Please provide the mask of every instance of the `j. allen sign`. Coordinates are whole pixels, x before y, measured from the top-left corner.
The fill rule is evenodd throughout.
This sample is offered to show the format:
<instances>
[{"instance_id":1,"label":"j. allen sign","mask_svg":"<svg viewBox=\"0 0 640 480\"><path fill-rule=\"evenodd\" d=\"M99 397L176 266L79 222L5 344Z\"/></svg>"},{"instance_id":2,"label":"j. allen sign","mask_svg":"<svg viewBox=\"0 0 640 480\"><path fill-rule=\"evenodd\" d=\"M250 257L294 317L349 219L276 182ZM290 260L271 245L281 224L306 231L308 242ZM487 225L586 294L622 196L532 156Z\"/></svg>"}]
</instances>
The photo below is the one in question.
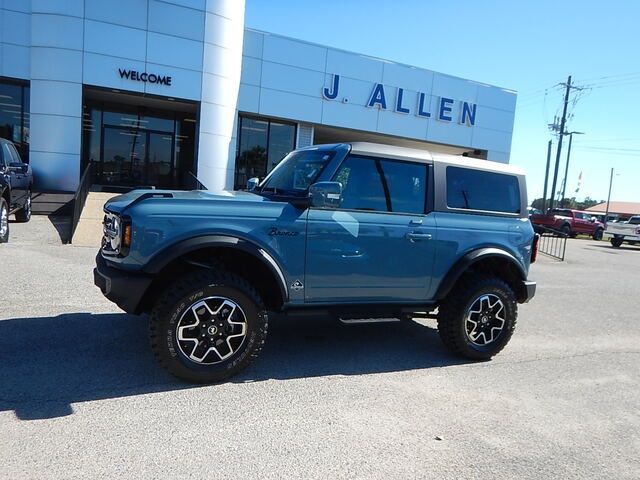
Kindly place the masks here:
<instances>
[{"instance_id":1,"label":"j. allen sign","mask_svg":"<svg viewBox=\"0 0 640 480\"><path fill-rule=\"evenodd\" d=\"M164 85L171 86L172 78L171 76L164 76L151 73L144 72L140 72L133 70L122 69L118 69L121 78L136 81L147 83L159 84Z\"/></svg>"},{"instance_id":2,"label":"j. allen sign","mask_svg":"<svg viewBox=\"0 0 640 480\"><path fill-rule=\"evenodd\" d=\"M452 122L454 114L454 107L457 111L458 123L470 126L474 126L476 118L477 104L464 101L457 102L453 99L445 97L439 97L436 107L435 119L446 122ZM413 114L419 117L427 118L431 118L432 115L427 104L428 96L425 92L418 92L418 98L417 105L412 109L406 102L404 98L404 89L398 87L396 90L395 101L393 105L393 110L398 113L405 114ZM377 107L381 109L387 109L387 92L392 87L386 87L380 83L375 83L372 91L366 103L367 107ZM335 100L339 97L340 81L340 76L334 73L331 86L323 88L322 93L323 97L328 100ZM343 99L344 103L348 100Z\"/></svg>"}]
</instances>

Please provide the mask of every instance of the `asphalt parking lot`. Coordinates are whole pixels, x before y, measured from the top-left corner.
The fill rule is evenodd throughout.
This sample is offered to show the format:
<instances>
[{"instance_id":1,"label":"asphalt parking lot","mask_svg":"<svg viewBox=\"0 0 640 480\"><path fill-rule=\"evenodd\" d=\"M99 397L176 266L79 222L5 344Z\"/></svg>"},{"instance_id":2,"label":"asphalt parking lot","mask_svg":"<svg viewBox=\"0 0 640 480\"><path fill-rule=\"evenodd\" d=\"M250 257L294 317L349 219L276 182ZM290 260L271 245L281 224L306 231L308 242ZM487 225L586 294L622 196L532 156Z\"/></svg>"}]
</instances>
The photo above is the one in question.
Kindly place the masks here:
<instances>
[{"instance_id":1,"label":"asphalt parking lot","mask_svg":"<svg viewBox=\"0 0 640 480\"><path fill-rule=\"evenodd\" d=\"M489 363L468 363L449 355L441 344L433 322L343 326L327 321L273 320L262 357L232 382L211 386L193 386L179 382L158 367L147 344L145 319L126 315L102 297L91 281L94 249L62 245L46 217L36 217L28 224L11 223L11 242L0 247L0 479L55 478L301 478L568 479L640 479L640 329L638 309L640 247L611 248L608 243L582 239L569 240L565 263L541 257L530 276L539 282L537 298L521 307L517 331L507 349Z\"/></svg>"}]
</instances>

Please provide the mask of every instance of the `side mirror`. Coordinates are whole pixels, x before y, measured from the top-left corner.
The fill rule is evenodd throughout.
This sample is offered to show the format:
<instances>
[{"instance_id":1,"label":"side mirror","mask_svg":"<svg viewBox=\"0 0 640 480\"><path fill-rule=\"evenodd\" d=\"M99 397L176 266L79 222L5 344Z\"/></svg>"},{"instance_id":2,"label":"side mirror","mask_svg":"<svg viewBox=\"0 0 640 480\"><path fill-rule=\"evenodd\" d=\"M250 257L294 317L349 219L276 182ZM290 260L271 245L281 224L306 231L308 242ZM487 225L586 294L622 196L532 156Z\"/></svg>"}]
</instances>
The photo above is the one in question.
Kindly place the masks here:
<instances>
[{"instance_id":1,"label":"side mirror","mask_svg":"<svg viewBox=\"0 0 640 480\"><path fill-rule=\"evenodd\" d=\"M251 191L256 189L260 182L259 178L255 177L251 178L247 181L247 190Z\"/></svg>"},{"instance_id":2,"label":"side mirror","mask_svg":"<svg viewBox=\"0 0 640 480\"><path fill-rule=\"evenodd\" d=\"M597 219L595 219L597 218L593 216L590 218L590 222L593 223L595 223Z\"/></svg>"},{"instance_id":3,"label":"side mirror","mask_svg":"<svg viewBox=\"0 0 640 480\"><path fill-rule=\"evenodd\" d=\"M338 208L342 202L342 184L339 182L332 182L326 181L316 183L310 186L309 191L309 195L312 207L323 208Z\"/></svg>"}]
</instances>

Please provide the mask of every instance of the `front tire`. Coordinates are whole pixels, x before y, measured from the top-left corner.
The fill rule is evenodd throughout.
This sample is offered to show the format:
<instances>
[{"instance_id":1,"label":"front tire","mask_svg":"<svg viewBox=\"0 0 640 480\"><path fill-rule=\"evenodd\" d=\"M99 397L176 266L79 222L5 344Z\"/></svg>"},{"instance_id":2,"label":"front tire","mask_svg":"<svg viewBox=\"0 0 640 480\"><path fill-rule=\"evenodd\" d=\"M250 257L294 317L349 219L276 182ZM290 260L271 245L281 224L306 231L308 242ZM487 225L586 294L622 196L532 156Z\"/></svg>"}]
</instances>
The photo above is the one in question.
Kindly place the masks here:
<instances>
[{"instance_id":1,"label":"front tire","mask_svg":"<svg viewBox=\"0 0 640 480\"><path fill-rule=\"evenodd\" d=\"M594 232L592 236L593 240L599 241L602 240L603 236L603 229L599 228Z\"/></svg>"},{"instance_id":2,"label":"front tire","mask_svg":"<svg viewBox=\"0 0 640 480\"><path fill-rule=\"evenodd\" d=\"M488 360L501 351L508 343L515 329L517 317L517 304L514 292L507 283L498 278L481 274L466 274L459 282L440 305L438 320L438 332L445 346L455 354L474 360Z\"/></svg>"},{"instance_id":3,"label":"front tire","mask_svg":"<svg viewBox=\"0 0 640 480\"><path fill-rule=\"evenodd\" d=\"M238 373L248 366L251 361L259 355L267 334L268 318L263 302L254 288L243 278L231 273L208 270L203 270L180 278L160 296L150 315L150 336L152 348L161 365L178 378L195 383L212 383L221 381Z\"/></svg>"},{"instance_id":4,"label":"front tire","mask_svg":"<svg viewBox=\"0 0 640 480\"><path fill-rule=\"evenodd\" d=\"M9 234L9 223L8 219L9 213L7 202L4 198L0 197L0 243L4 243L8 242Z\"/></svg>"},{"instance_id":5,"label":"front tire","mask_svg":"<svg viewBox=\"0 0 640 480\"><path fill-rule=\"evenodd\" d=\"M29 221L31 217L32 213L32 200L31 195L32 197L31 191L27 191L27 198L25 201L24 207L20 210L15 213L15 218L17 222L25 223Z\"/></svg>"},{"instance_id":6,"label":"front tire","mask_svg":"<svg viewBox=\"0 0 640 480\"><path fill-rule=\"evenodd\" d=\"M572 233L571 228L568 224L566 224L562 226L560 230L564 235L573 237Z\"/></svg>"}]
</instances>

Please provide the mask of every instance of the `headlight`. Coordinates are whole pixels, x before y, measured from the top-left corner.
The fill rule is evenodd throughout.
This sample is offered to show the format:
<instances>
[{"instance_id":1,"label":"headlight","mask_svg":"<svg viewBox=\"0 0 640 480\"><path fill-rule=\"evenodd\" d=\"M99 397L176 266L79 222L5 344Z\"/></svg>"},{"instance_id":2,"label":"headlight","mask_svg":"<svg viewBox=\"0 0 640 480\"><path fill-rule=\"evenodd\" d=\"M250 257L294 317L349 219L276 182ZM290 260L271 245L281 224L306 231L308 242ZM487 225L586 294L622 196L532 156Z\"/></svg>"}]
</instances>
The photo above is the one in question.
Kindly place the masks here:
<instances>
[{"instance_id":1,"label":"headlight","mask_svg":"<svg viewBox=\"0 0 640 480\"><path fill-rule=\"evenodd\" d=\"M127 255L131 242L131 223L126 219L122 219L117 215L110 212L105 212L103 223L103 229L102 250L103 254L112 256L123 255Z\"/></svg>"}]
</instances>

